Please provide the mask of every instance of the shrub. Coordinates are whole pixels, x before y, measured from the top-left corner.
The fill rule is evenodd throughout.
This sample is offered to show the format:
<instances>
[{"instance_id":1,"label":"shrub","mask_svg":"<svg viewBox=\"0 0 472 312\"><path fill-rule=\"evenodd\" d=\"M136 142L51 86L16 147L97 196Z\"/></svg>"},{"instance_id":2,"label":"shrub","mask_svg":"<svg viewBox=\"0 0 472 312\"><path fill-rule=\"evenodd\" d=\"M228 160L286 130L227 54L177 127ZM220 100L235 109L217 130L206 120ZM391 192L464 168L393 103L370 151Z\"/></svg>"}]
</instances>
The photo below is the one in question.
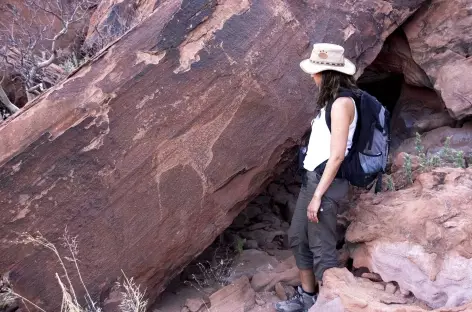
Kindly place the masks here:
<instances>
[{"instance_id":1,"label":"shrub","mask_svg":"<svg viewBox=\"0 0 472 312\"><path fill-rule=\"evenodd\" d=\"M395 191L395 184L393 180L393 177L391 175L387 175L387 189L390 191Z\"/></svg>"},{"instance_id":2,"label":"shrub","mask_svg":"<svg viewBox=\"0 0 472 312\"><path fill-rule=\"evenodd\" d=\"M409 154L405 154L404 158L404 162L403 167L404 171L407 181L409 184L413 183L412 174L412 168L411 157Z\"/></svg>"},{"instance_id":3,"label":"shrub","mask_svg":"<svg viewBox=\"0 0 472 312\"><path fill-rule=\"evenodd\" d=\"M438 167L449 167L466 168L466 163L463 151L457 150L450 147L452 137L448 137L446 138L443 146L439 152L429 155L428 156L423 145L421 135L416 132L415 141L415 150L419 159L419 163L422 173ZM404 158L403 171L408 184L413 183L413 177L411 156L409 154L405 154Z\"/></svg>"}]
</instances>

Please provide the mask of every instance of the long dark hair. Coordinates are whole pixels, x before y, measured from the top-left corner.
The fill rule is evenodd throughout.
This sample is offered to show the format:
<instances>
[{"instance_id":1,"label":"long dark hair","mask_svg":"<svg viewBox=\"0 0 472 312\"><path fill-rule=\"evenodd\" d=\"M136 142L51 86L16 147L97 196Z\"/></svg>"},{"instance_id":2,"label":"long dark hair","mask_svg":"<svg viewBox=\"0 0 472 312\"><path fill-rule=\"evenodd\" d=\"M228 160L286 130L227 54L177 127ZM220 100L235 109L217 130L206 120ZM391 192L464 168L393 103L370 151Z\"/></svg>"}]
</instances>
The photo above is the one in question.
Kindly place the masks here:
<instances>
[{"instance_id":1,"label":"long dark hair","mask_svg":"<svg viewBox=\"0 0 472 312\"><path fill-rule=\"evenodd\" d=\"M318 111L327 105L328 102L334 100L334 99L338 93L340 88L344 88L352 90L355 92L359 90L356 84L354 77L349 75L338 72L336 71L328 70L322 72L322 81L320 86L317 100L316 104Z\"/></svg>"}]
</instances>

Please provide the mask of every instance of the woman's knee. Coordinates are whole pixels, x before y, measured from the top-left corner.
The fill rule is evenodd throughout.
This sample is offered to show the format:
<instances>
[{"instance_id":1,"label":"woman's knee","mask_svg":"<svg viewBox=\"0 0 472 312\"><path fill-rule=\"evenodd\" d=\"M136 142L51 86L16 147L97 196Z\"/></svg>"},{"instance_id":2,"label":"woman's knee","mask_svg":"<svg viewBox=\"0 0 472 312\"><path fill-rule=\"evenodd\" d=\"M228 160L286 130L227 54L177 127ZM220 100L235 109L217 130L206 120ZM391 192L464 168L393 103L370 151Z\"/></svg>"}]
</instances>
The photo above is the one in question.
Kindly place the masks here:
<instances>
[{"instance_id":1,"label":"woman's knee","mask_svg":"<svg viewBox=\"0 0 472 312\"><path fill-rule=\"evenodd\" d=\"M313 267L313 255L310 250L307 244L301 244L291 246L292 252L295 258L296 264L299 269L303 270L312 269Z\"/></svg>"}]
</instances>

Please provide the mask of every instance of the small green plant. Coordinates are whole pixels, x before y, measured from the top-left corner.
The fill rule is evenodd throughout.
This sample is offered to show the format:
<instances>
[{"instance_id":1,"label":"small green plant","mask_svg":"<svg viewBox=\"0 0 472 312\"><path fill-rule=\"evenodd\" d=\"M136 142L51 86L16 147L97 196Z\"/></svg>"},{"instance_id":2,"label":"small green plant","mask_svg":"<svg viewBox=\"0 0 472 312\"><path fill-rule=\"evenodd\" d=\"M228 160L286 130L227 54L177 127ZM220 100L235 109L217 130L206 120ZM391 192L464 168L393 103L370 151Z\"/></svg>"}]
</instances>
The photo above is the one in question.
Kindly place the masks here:
<instances>
[{"instance_id":1,"label":"small green plant","mask_svg":"<svg viewBox=\"0 0 472 312\"><path fill-rule=\"evenodd\" d=\"M393 177L391 175L387 175L387 189L390 191L395 191L395 184L393 180Z\"/></svg>"},{"instance_id":2,"label":"small green plant","mask_svg":"<svg viewBox=\"0 0 472 312\"><path fill-rule=\"evenodd\" d=\"M234 248L237 253L240 254L243 252L243 248L246 240L238 236L236 239Z\"/></svg>"},{"instance_id":3,"label":"small green plant","mask_svg":"<svg viewBox=\"0 0 472 312\"><path fill-rule=\"evenodd\" d=\"M446 138L444 145L440 153L441 158L445 160L446 161L452 161L453 155L452 149L450 147L451 140L451 136L450 136Z\"/></svg>"},{"instance_id":4,"label":"small green plant","mask_svg":"<svg viewBox=\"0 0 472 312\"><path fill-rule=\"evenodd\" d=\"M423 147L421 135L417 132L416 131L415 144L415 149L417 154L419 158L419 164L421 168L422 171L425 171L428 167L428 160L424 150L424 145Z\"/></svg>"},{"instance_id":5,"label":"small green plant","mask_svg":"<svg viewBox=\"0 0 472 312\"><path fill-rule=\"evenodd\" d=\"M466 158L463 151L458 150L451 148L451 141L452 137L450 136L445 139L444 144L440 151L436 153L427 155L423 144L421 135L416 132L415 139L415 150L421 172L426 172L438 167L448 167L465 168L467 165ZM413 179L412 156L405 153L403 167L403 172L406 181L406 185L413 184ZM395 190L395 185L391 184L393 181L390 176L387 176L387 184L388 190Z\"/></svg>"},{"instance_id":6,"label":"small green plant","mask_svg":"<svg viewBox=\"0 0 472 312\"><path fill-rule=\"evenodd\" d=\"M455 154L455 160L454 162L456 167L461 168L465 168L464 152L462 151L456 151Z\"/></svg>"},{"instance_id":7,"label":"small green plant","mask_svg":"<svg viewBox=\"0 0 472 312\"><path fill-rule=\"evenodd\" d=\"M419 154L424 153L424 146L422 144L422 138L420 133L416 132L415 139L415 149L417 153L417 155L421 155Z\"/></svg>"},{"instance_id":8,"label":"small green plant","mask_svg":"<svg viewBox=\"0 0 472 312\"><path fill-rule=\"evenodd\" d=\"M405 154L404 158L404 162L403 167L406 178L408 183L411 184L413 183L412 174L412 166L411 157L409 154Z\"/></svg>"},{"instance_id":9,"label":"small green plant","mask_svg":"<svg viewBox=\"0 0 472 312\"><path fill-rule=\"evenodd\" d=\"M466 165L463 151L459 151L451 148L451 136L447 137L442 148L439 153L434 154L428 157L425 152L424 147L422 143L422 139L420 134L416 132L415 143L415 149L417 154L419 158L419 163L422 171L430 170L442 166L452 165L455 167L461 168L465 168Z\"/></svg>"},{"instance_id":10,"label":"small green plant","mask_svg":"<svg viewBox=\"0 0 472 312\"><path fill-rule=\"evenodd\" d=\"M64 70L68 74L69 74L75 70L77 68L84 64L89 59L85 58L81 59L77 58L76 54L74 52L72 55L66 58L64 62L60 65Z\"/></svg>"},{"instance_id":11,"label":"small green plant","mask_svg":"<svg viewBox=\"0 0 472 312\"><path fill-rule=\"evenodd\" d=\"M432 155L428 160L428 167L433 168L439 167L441 164L441 159L439 155L435 154L436 155Z\"/></svg>"}]
</instances>

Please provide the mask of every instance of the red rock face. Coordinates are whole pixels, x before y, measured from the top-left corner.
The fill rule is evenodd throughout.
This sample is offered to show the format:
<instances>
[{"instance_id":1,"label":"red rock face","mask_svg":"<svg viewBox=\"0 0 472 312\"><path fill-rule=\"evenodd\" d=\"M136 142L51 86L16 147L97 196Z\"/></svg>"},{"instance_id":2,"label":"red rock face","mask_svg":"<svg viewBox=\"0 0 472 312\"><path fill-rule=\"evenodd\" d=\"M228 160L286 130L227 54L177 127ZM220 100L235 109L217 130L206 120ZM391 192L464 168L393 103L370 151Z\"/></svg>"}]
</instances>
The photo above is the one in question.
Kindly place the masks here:
<instances>
[{"instance_id":1,"label":"red rock face","mask_svg":"<svg viewBox=\"0 0 472 312\"><path fill-rule=\"evenodd\" d=\"M396 281L402 290L411 291L415 297L423 301L433 308L460 306L472 300L472 244L472 212L470 208L472 203L472 169L439 169L432 172L419 175L413 187L403 190L375 195L363 195L353 213L355 219L348 229L346 235L348 241L361 244L353 253L354 267L366 267L379 274L385 282Z\"/></svg>"},{"instance_id":2,"label":"red rock face","mask_svg":"<svg viewBox=\"0 0 472 312\"><path fill-rule=\"evenodd\" d=\"M326 271L323 281L323 286L316 303L310 310L310 312L421 312L432 311L426 307L407 294L403 294L394 284L376 283L364 278L354 277L348 270L335 268ZM433 310L439 312L472 311L472 304L468 304L455 308L444 308Z\"/></svg>"},{"instance_id":3,"label":"red rock face","mask_svg":"<svg viewBox=\"0 0 472 312\"><path fill-rule=\"evenodd\" d=\"M0 188L1 226L0 267L11 272L11 280L19 292L53 310L61 301L53 274L60 270L51 254L28 246L6 244L17 237L13 232L40 231L56 244L66 225L71 235L78 235L82 274L93 295L105 295L122 270L145 287L152 299L165 287L166 283L225 229L247 202L271 176L274 168L282 163L286 153L308 129L313 110L314 87L310 77L301 72L297 63L310 53L310 42L324 40L344 44L351 58L358 61L360 71L375 58L385 38L415 10L422 1L361 1L337 4L320 0L299 2L275 0L251 1L184 1L165 2L144 21L69 78L30 104L19 114L0 127Z\"/></svg>"},{"instance_id":4,"label":"red rock face","mask_svg":"<svg viewBox=\"0 0 472 312\"><path fill-rule=\"evenodd\" d=\"M132 0L102 0L95 11L91 18L86 39L86 45L92 45L96 40L100 40L104 36L112 38L117 38L123 34L132 27L136 26L138 24L151 14L163 1L159 0L146 0L142 1Z\"/></svg>"},{"instance_id":5,"label":"red rock face","mask_svg":"<svg viewBox=\"0 0 472 312\"><path fill-rule=\"evenodd\" d=\"M470 43L472 39L472 14L470 14L470 2L466 0L435 0L429 5L424 7L403 27L412 51L413 59L424 69L436 89L441 95L452 116L458 119L472 114L472 106L470 99L472 92L472 87L469 82L472 77L472 58L468 57L472 54L472 49Z\"/></svg>"}]
</instances>

